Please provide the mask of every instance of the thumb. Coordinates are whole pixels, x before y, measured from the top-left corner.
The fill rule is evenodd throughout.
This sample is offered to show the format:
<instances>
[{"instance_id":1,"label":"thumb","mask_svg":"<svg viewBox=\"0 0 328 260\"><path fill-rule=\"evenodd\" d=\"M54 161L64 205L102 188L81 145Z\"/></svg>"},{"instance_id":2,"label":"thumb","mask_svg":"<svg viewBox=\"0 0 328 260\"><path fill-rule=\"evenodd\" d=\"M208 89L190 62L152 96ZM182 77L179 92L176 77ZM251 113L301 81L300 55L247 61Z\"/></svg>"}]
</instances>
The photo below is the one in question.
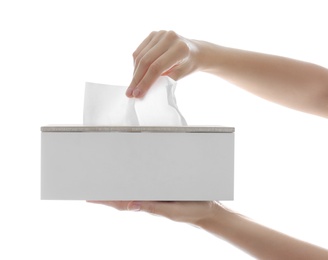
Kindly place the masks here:
<instances>
[{"instance_id":1,"label":"thumb","mask_svg":"<svg viewBox=\"0 0 328 260\"><path fill-rule=\"evenodd\" d=\"M171 78L176 81L184 77L185 76L185 72L183 67L181 66L183 65L175 65L168 70L161 74L161 76L167 76Z\"/></svg>"},{"instance_id":2,"label":"thumb","mask_svg":"<svg viewBox=\"0 0 328 260\"><path fill-rule=\"evenodd\" d=\"M173 79L177 81L177 80L181 79L186 76L190 74L195 71L195 69L191 63L188 58L184 60L181 63L177 64L166 71L161 75L165 76L163 75L168 76Z\"/></svg>"},{"instance_id":3,"label":"thumb","mask_svg":"<svg viewBox=\"0 0 328 260\"><path fill-rule=\"evenodd\" d=\"M174 220L176 215L177 215L181 208L179 205L179 202L175 202L149 201L132 201L128 206L128 210L132 210L143 211L148 213L165 217Z\"/></svg>"}]
</instances>

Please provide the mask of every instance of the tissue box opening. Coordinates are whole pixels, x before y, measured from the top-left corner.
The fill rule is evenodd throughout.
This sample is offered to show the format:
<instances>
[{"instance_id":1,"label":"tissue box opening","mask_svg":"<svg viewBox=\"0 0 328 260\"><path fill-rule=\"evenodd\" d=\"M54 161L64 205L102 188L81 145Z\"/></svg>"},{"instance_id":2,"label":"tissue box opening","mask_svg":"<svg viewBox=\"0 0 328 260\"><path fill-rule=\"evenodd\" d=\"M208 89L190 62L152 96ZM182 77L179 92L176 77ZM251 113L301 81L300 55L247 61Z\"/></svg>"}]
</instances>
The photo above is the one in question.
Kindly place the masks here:
<instances>
[{"instance_id":1,"label":"tissue box opening","mask_svg":"<svg viewBox=\"0 0 328 260\"><path fill-rule=\"evenodd\" d=\"M48 200L143 200L188 201L232 200L234 188L234 128L228 127L144 127L82 126L47 126L41 128L41 199Z\"/></svg>"}]
</instances>

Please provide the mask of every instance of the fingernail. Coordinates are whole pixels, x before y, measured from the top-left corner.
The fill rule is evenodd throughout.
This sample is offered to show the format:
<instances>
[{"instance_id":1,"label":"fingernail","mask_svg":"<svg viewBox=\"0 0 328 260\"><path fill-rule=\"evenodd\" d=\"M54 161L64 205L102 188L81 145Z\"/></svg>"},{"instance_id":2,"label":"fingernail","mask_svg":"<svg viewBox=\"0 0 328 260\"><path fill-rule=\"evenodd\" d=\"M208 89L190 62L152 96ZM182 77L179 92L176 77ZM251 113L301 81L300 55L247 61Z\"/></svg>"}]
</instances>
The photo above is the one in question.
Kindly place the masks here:
<instances>
[{"instance_id":1,"label":"fingernail","mask_svg":"<svg viewBox=\"0 0 328 260\"><path fill-rule=\"evenodd\" d=\"M128 210L133 211L140 211L141 207L141 203L137 202L133 202L128 206Z\"/></svg>"},{"instance_id":2,"label":"fingernail","mask_svg":"<svg viewBox=\"0 0 328 260\"><path fill-rule=\"evenodd\" d=\"M126 94L128 97L132 97L133 93L133 88L128 88L126 92Z\"/></svg>"},{"instance_id":3,"label":"fingernail","mask_svg":"<svg viewBox=\"0 0 328 260\"><path fill-rule=\"evenodd\" d=\"M139 89L135 89L133 92L133 96L136 97L140 96L141 92Z\"/></svg>"}]
</instances>

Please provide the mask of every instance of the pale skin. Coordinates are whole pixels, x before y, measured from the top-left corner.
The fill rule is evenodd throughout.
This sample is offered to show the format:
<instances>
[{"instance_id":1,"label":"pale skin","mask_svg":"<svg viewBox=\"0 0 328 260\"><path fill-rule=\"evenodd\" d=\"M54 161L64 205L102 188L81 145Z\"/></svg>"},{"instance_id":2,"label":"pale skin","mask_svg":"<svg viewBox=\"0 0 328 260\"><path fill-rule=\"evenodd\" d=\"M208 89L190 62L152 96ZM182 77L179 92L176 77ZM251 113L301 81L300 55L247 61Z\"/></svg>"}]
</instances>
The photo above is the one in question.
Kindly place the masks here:
<instances>
[{"instance_id":1,"label":"pale skin","mask_svg":"<svg viewBox=\"0 0 328 260\"><path fill-rule=\"evenodd\" d=\"M301 111L326 118L328 118L328 69L314 64L278 56L259 53L229 48L202 41L187 39L171 31L160 31L151 33L140 45L133 54L135 65L133 79L126 93L128 97L140 98L145 95L153 82L161 75L166 75L176 80L198 71L212 73L233 84L265 99ZM259 259L328 259L328 250L294 238L261 225L241 215L226 208L218 202L166 202L134 201L91 201L91 202L110 206L120 210L127 210L144 211L153 214L163 216L175 221L188 223L201 228L216 236L229 242L249 254Z\"/></svg>"}]
</instances>

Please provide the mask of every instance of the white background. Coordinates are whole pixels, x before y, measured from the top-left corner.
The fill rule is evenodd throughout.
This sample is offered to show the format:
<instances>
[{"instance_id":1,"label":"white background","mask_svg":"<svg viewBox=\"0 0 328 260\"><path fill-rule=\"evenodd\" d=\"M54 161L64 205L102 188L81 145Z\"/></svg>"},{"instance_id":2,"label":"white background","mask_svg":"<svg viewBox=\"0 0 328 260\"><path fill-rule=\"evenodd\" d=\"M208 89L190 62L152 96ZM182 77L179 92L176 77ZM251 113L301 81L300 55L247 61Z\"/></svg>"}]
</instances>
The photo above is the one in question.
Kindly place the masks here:
<instances>
[{"instance_id":1,"label":"white background","mask_svg":"<svg viewBox=\"0 0 328 260\"><path fill-rule=\"evenodd\" d=\"M0 1L0 94L1 122L0 149L1 154L0 167L0 259L246 259L252 258L223 241L196 228L144 213L122 212L100 205L89 204L83 201L40 201L40 126L48 124L68 124L82 123L83 98L85 81L122 85L129 85L133 68L132 53L141 41L153 30L173 30L186 37L209 41L226 46L280 55L312 62L328 67L328 44L327 29L328 21L326 1L154 1L70 1L12 1ZM291 110L258 98L211 75L198 73L179 81L176 94L179 107L189 124L204 124L234 126L236 130L235 177L235 200L224 204L263 224L304 240L328 248L327 176L328 172L328 120Z\"/></svg>"}]
</instances>

